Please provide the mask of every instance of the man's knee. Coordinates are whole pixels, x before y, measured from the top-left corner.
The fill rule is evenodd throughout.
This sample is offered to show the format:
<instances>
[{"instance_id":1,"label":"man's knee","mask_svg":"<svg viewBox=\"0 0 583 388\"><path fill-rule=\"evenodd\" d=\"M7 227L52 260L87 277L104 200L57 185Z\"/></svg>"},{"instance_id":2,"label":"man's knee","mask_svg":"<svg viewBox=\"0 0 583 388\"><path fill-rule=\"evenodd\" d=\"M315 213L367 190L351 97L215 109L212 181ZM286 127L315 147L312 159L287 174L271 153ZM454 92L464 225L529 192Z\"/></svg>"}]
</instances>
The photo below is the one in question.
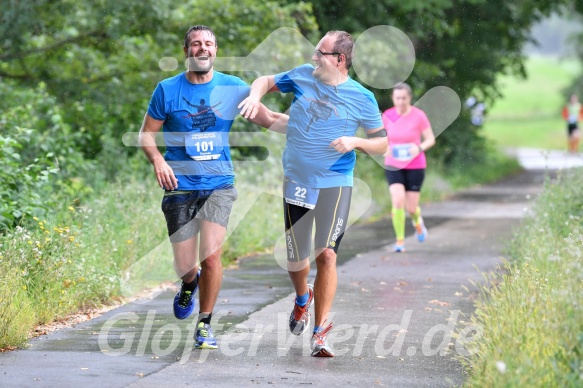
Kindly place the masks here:
<instances>
[{"instance_id":1,"label":"man's knee","mask_svg":"<svg viewBox=\"0 0 583 388\"><path fill-rule=\"evenodd\" d=\"M316 259L316 261L318 268L322 269L329 268L335 268L336 266L336 261L337 255L334 251L333 249L327 248L320 253Z\"/></svg>"},{"instance_id":2,"label":"man's knee","mask_svg":"<svg viewBox=\"0 0 583 388\"><path fill-rule=\"evenodd\" d=\"M307 267L309 270L310 264L309 257L297 262L293 261L289 261L287 262L287 266L288 272L299 272L305 270Z\"/></svg>"},{"instance_id":3,"label":"man's knee","mask_svg":"<svg viewBox=\"0 0 583 388\"><path fill-rule=\"evenodd\" d=\"M203 270L210 270L217 269L222 267L221 259L221 255L220 251L207 255L206 259L202 260L201 263Z\"/></svg>"}]
</instances>

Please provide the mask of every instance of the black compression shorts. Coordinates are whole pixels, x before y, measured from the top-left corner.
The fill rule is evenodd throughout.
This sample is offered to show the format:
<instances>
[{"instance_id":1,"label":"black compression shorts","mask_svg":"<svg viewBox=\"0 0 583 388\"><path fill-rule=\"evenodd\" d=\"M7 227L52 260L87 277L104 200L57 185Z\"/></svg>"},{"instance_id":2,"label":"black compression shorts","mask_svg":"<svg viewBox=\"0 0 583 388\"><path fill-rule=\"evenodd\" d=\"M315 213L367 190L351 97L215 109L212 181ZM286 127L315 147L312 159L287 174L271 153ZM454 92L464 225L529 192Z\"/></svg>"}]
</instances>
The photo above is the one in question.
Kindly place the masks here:
<instances>
[{"instance_id":1,"label":"black compression shorts","mask_svg":"<svg viewBox=\"0 0 583 388\"><path fill-rule=\"evenodd\" d=\"M395 170L385 169L385 173L389 186L397 183L405 185L405 190L407 191L420 192L424 179L425 175L425 169L403 169Z\"/></svg>"},{"instance_id":2,"label":"black compression shorts","mask_svg":"<svg viewBox=\"0 0 583 388\"><path fill-rule=\"evenodd\" d=\"M287 253L288 261L299 262L309 257L311 251L312 233L312 228L315 220L316 229L315 238L315 248L330 248L337 252L347 225L351 199L352 187L344 186L320 189L315 208L311 210L300 206L289 204L284 200L284 209Z\"/></svg>"},{"instance_id":3,"label":"black compression shorts","mask_svg":"<svg viewBox=\"0 0 583 388\"><path fill-rule=\"evenodd\" d=\"M568 131L568 135L570 136L574 134L572 133L578 129L578 123L574 122L576 123L568 123L567 129Z\"/></svg>"}]
</instances>

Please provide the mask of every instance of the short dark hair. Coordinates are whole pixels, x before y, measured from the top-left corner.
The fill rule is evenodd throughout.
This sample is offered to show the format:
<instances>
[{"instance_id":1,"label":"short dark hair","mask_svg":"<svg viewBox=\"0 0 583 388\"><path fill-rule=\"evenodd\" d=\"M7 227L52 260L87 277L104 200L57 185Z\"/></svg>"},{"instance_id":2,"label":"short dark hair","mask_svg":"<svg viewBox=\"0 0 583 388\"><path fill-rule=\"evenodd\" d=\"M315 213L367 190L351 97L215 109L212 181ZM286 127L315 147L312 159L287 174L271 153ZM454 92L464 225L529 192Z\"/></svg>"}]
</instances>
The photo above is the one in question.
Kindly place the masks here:
<instances>
[{"instance_id":1,"label":"short dark hair","mask_svg":"<svg viewBox=\"0 0 583 388\"><path fill-rule=\"evenodd\" d=\"M412 89L410 85L404 82L402 82L397 84L393 87L393 91L398 90L406 90L411 98L413 94L412 92Z\"/></svg>"},{"instance_id":2,"label":"short dark hair","mask_svg":"<svg viewBox=\"0 0 583 388\"><path fill-rule=\"evenodd\" d=\"M349 69L352 65L352 61L354 46L354 41L351 35L344 31L337 31L333 30L326 33L326 36L335 36L336 40L334 44L334 52L345 55L346 63L346 68Z\"/></svg>"},{"instance_id":3,"label":"short dark hair","mask_svg":"<svg viewBox=\"0 0 583 388\"><path fill-rule=\"evenodd\" d=\"M184 39L184 47L187 48L188 46L190 33L194 31L207 31L214 37L215 41L215 46L218 46L218 44L216 36L214 32L210 27L203 25L195 25L191 27L190 27L186 33Z\"/></svg>"}]
</instances>

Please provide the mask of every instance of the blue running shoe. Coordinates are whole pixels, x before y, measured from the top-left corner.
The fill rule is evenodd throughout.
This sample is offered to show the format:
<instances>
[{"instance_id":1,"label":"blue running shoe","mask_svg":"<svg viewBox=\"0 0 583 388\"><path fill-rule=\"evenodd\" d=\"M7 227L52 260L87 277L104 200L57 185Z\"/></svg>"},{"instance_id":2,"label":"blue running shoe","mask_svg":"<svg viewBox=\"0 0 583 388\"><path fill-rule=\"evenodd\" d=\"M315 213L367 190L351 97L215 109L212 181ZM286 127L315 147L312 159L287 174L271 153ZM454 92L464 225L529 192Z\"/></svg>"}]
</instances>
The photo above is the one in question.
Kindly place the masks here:
<instances>
[{"instance_id":1,"label":"blue running shoe","mask_svg":"<svg viewBox=\"0 0 583 388\"><path fill-rule=\"evenodd\" d=\"M415 235L418 241L420 242L424 242L428 235L428 232L424 224L422 217L419 217L419 223L414 223L413 221L413 225L415 229Z\"/></svg>"},{"instance_id":2,"label":"blue running shoe","mask_svg":"<svg viewBox=\"0 0 583 388\"><path fill-rule=\"evenodd\" d=\"M400 244L398 243L394 244L393 248L393 252L399 253L407 251L405 249L405 247L404 242L400 243Z\"/></svg>"},{"instance_id":3,"label":"blue running shoe","mask_svg":"<svg viewBox=\"0 0 583 388\"><path fill-rule=\"evenodd\" d=\"M196 341L195 346L196 349L217 349L217 343L210 325L202 322L199 322L196 333L195 337Z\"/></svg>"},{"instance_id":4,"label":"blue running shoe","mask_svg":"<svg viewBox=\"0 0 583 388\"><path fill-rule=\"evenodd\" d=\"M177 294L174 299L173 306L174 314L177 319L184 319L190 316L194 310L195 304L194 295L198 288L198 283L200 276L201 271L200 267L197 276L197 285L193 291L185 290L184 286L184 282L182 282L181 289Z\"/></svg>"}]
</instances>

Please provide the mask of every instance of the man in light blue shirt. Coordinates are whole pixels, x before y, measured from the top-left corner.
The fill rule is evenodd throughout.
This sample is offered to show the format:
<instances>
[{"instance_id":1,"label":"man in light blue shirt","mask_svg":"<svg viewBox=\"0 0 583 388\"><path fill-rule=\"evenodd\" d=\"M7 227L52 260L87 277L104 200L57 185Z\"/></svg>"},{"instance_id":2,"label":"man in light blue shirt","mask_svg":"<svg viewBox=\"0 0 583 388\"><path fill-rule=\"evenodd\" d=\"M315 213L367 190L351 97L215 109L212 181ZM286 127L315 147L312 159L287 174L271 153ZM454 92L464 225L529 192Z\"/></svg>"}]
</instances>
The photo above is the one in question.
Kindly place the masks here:
<instances>
[{"instance_id":1,"label":"man in light blue shirt","mask_svg":"<svg viewBox=\"0 0 583 388\"><path fill-rule=\"evenodd\" d=\"M353 181L353 171L356 159L355 149L371 154L385 154L388 145L378 106L373 94L349 77L347 70L351 67L354 41L348 33L341 31L330 31L320 40L312 58L315 65L306 64L280 74L260 77L253 83L249 97L240 104L241 115L252 120L261 109L260 100L265 93L277 91L294 94L294 100L290 109L286 146L282 160L285 174L284 191L284 209L288 263L288 271L296 292L294 308L290 316L290 330L297 335L303 333L309 325L309 308L315 300L315 324L312 340L312 355L318 357L333 357L333 351L326 343L326 335L331 328L331 324L324 328L335 295L337 284L336 259L339 246L347 224ZM316 225L315 246L317 273L313 289L306 281L310 267L309 258L314 220ZM354 136L360 126L367 133L367 139Z\"/></svg>"}]
</instances>

